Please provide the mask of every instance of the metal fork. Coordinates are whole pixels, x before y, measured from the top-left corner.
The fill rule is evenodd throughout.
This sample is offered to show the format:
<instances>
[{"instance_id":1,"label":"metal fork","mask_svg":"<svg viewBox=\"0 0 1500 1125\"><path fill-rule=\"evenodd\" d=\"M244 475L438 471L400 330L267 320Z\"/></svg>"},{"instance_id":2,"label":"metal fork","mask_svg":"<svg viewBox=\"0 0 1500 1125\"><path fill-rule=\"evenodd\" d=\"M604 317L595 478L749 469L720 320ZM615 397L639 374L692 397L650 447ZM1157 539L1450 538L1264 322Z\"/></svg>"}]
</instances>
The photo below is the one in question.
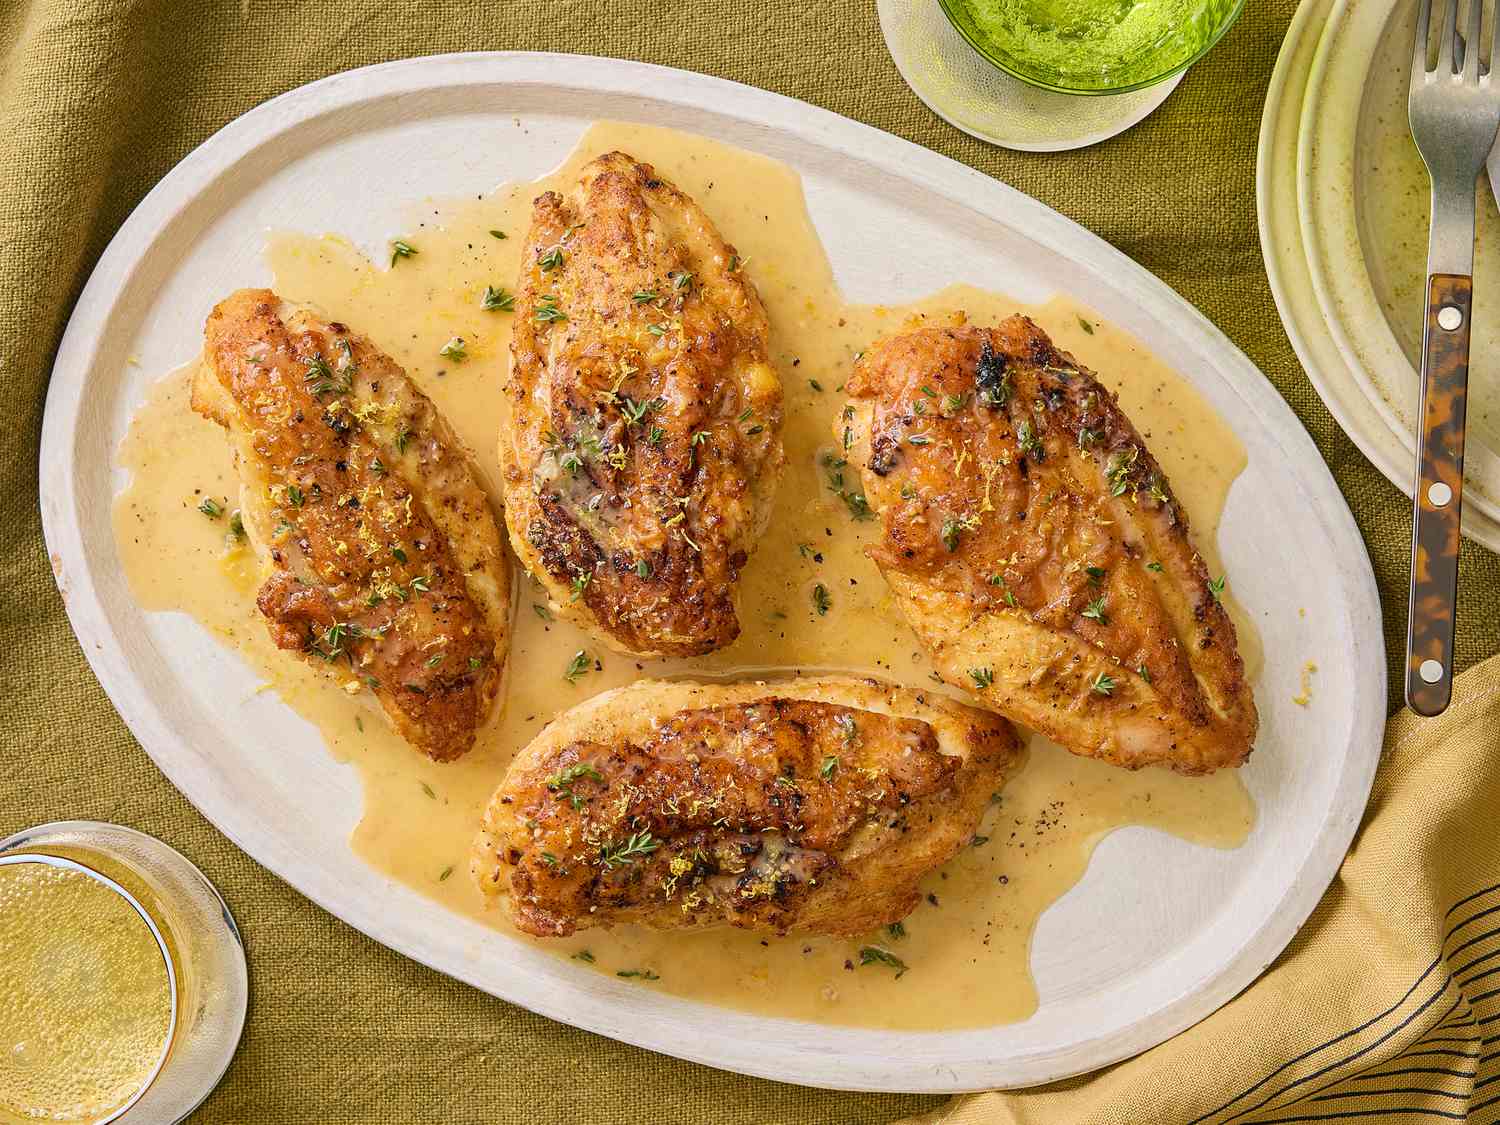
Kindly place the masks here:
<instances>
[{"instance_id":1,"label":"metal fork","mask_svg":"<svg viewBox=\"0 0 1500 1125\"><path fill-rule=\"evenodd\" d=\"M1451 699L1453 646L1457 582L1475 229L1475 185L1500 127L1500 89L1492 79L1494 45L1481 61L1481 14L1488 7L1493 30L1495 0L1468 0L1467 30L1459 49L1458 0L1444 0L1435 69L1428 68L1432 0L1420 0L1409 95L1409 117L1412 134L1432 181L1426 315L1423 335L1421 404L1416 477L1405 693L1409 705L1421 715L1436 715L1446 709Z\"/></svg>"}]
</instances>

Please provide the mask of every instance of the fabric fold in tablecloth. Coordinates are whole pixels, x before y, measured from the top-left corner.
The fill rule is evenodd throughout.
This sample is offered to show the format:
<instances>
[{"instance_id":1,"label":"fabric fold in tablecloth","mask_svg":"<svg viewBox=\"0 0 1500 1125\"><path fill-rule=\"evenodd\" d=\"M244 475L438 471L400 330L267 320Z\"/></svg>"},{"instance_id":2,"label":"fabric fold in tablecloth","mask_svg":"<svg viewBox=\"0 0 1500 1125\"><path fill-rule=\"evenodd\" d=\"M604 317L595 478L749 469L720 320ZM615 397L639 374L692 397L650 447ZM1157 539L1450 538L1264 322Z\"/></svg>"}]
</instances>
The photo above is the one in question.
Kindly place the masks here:
<instances>
[{"instance_id":1,"label":"fabric fold in tablecloth","mask_svg":"<svg viewBox=\"0 0 1500 1125\"><path fill-rule=\"evenodd\" d=\"M1334 883L1288 950L1257 982L1211 1017L1152 1051L1098 1073L1030 1091L969 1095L906 1125L1121 1125L1268 1125L1273 1122L1500 1121L1500 656L1459 676L1453 706L1434 720L1403 710L1388 723L1383 756L1363 825Z\"/></svg>"}]
</instances>

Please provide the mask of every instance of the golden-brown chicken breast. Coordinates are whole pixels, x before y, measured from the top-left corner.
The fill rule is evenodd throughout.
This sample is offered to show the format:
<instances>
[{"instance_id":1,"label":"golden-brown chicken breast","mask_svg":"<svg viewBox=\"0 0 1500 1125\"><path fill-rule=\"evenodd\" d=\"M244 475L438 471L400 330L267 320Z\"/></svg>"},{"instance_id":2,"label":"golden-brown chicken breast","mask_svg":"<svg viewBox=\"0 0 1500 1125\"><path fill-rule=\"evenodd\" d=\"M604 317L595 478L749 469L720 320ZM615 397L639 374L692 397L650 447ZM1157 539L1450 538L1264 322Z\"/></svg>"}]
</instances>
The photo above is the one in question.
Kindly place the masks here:
<instances>
[{"instance_id":1,"label":"golden-brown chicken breast","mask_svg":"<svg viewBox=\"0 0 1500 1125\"><path fill-rule=\"evenodd\" d=\"M561 936L589 927L632 921L661 929L726 923L743 928L856 935L903 918L919 900L918 881L969 843L986 805L1021 759L1017 736L1005 720L937 696L869 680L819 678L779 683L709 684L647 681L602 694L561 715L518 755L484 816L470 869L486 896L508 894L510 911L520 929L541 936Z\"/></svg>"},{"instance_id":2,"label":"golden-brown chicken breast","mask_svg":"<svg viewBox=\"0 0 1500 1125\"><path fill-rule=\"evenodd\" d=\"M219 304L208 317L204 360L193 382L192 407L230 431L242 480L242 526L269 572L256 600L277 645L327 668L350 693L371 690L400 734L428 756L445 761L465 753L493 707L508 649L510 578L496 519L455 434L397 364L363 337L284 303L270 290L241 290Z\"/></svg>"},{"instance_id":3,"label":"golden-brown chicken breast","mask_svg":"<svg viewBox=\"0 0 1500 1125\"><path fill-rule=\"evenodd\" d=\"M738 575L768 519L782 462L780 380L767 359L767 319L761 303L738 258L695 202L626 154L615 152L591 161L568 197L549 192L536 199L517 299L510 382L505 392L500 441L507 521L514 551L548 592L554 610L618 650L641 655L696 656L728 645L740 632L735 600Z\"/></svg>"},{"instance_id":4,"label":"golden-brown chicken breast","mask_svg":"<svg viewBox=\"0 0 1500 1125\"><path fill-rule=\"evenodd\" d=\"M944 679L977 694L987 705L1080 753L1132 768L1157 763L1191 774L1242 764L1252 749L1258 718L1230 621L1190 536L1186 518L1159 466L1108 390L1028 319L1015 315L996 327L929 327L880 341L863 354L846 386L852 400L837 423L837 439L862 476L868 502L882 519L882 538L871 551Z\"/></svg>"}]
</instances>

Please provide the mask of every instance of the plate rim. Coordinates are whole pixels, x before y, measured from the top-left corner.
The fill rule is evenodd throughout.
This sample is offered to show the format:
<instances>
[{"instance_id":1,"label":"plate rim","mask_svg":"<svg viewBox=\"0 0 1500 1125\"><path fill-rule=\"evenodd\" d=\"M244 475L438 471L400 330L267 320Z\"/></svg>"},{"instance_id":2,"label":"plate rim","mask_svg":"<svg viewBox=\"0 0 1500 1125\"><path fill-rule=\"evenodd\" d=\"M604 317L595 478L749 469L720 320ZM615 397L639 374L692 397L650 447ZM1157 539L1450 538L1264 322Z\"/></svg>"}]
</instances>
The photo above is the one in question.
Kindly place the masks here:
<instances>
[{"instance_id":1,"label":"plate rim","mask_svg":"<svg viewBox=\"0 0 1500 1125\"><path fill-rule=\"evenodd\" d=\"M1331 543L1350 550L1336 561L1341 585L1347 592L1353 678L1349 738L1331 794L1331 811L1312 837L1300 878L1291 881L1265 922L1199 986L1121 1030L1044 1055L902 1068L883 1058L881 1071L851 1066L809 1077L812 1052L799 1057L762 1042L739 1054L710 1036L684 1044L674 1024L621 1030L622 1004L569 992L570 1008L541 995L503 997L549 1018L677 1057L751 1075L835 1089L940 1093L1033 1085L1092 1070L1143 1051L1206 1017L1255 979L1296 934L1337 872L1365 808L1378 759L1385 719L1384 651L1373 569L1353 517L1311 438L1254 364L1185 299L1102 239L1036 200L958 162L862 123L784 96L707 75L617 59L535 52L471 52L399 60L336 74L280 95L227 124L186 157L141 200L101 255L72 312L54 366L43 420L40 495L44 532L71 624L97 677L126 723L168 779L241 850L330 913L398 952L497 996L494 987L478 980L470 964L439 963L415 945L377 934L376 910L341 904L337 910L309 890L271 845L246 847L246 819L210 785L178 781L168 749L192 756L156 704L125 690L135 680L104 614L73 515L99 499L79 496L72 487L72 438L97 331L115 313L118 284L138 263L130 244L141 237L148 247L173 218L173 195L186 191L188 201L223 171L212 164L223 153L239 158L307 119L402 89L404 80L418 89L528 81L555 85L558 65L569 65L567 85L607 93L648 88L656 98L736 96L733 115L839 152L856 139L871 151L895 157L903 180L945 196L961 190L994 201L985 210L1025 217L1028 235L1042 247L1066 238L1080 248L1071 260L1093 269L1108 265L1119 289L1129 287L1138 309L1195 335L1197 347L1246 377L1229 385L1279 448L1316 468L1299 486L1321 501L1316 514Z\"/></svg>"}]
</instances>

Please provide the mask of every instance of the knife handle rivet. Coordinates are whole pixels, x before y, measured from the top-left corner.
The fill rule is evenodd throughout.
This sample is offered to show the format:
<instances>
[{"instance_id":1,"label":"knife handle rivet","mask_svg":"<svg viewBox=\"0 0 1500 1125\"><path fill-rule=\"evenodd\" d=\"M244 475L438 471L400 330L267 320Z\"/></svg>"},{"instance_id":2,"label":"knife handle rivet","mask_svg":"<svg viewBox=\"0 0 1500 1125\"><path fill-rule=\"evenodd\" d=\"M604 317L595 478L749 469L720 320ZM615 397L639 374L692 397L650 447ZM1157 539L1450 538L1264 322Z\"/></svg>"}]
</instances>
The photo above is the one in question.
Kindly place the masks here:
<instances>
[{"instance_id":1,"label":"knife handle rivet","mask_svg":"<svg viewBox=\"0 0 1500 1125\"><path fill-rule=\"evenodd\" d=\"M1454 306L1450 305L1444 307L1438 312L1437 321L1440 327L1449 331L1456 330L1462 324L1463 318L1461 310Z\"/></svg>"},{"instance_id":2,"label":"knife handle rivet","mask_svg":"<svg viewBox=\"0 0 1500 1125\"><path fill-rule=\"evenodd\" d=\"M1446 507L1451 501L1453 497L1453 492L1450 486L1440 481L1432 484L1428 490L1428 498L1433 506L1439 508Z\"/></svg>"},{"instance_id":3,"label":"knife handle rivet","mask_svg":"<svg viewBox=\"0 0 1500 1125\"><path fill-rule=\"evenodd\" d=\"M1418 670L1420 676L1423 681L1429 684L1437 683L1443 676L1443 665L1438 661L1431 658L1422 662Z\"/></svg>"}]
</instances>

